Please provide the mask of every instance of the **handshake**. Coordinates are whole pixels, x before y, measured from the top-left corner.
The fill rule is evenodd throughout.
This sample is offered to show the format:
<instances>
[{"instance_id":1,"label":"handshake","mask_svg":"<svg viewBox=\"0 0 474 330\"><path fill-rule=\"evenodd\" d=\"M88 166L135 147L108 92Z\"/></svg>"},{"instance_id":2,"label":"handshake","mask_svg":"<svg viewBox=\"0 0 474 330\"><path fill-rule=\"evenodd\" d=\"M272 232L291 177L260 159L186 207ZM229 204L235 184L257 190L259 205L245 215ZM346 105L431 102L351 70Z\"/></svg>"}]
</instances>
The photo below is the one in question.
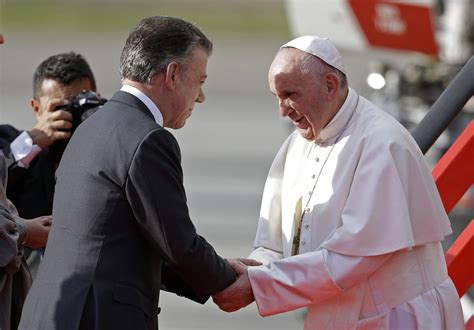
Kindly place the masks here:
<instances>
[{"instance_id":1,"label":"handshake","mask_svg":"<svg viewBox=\"0 0 474 330\"><path fill-rule=\"evenodd\" d=\"M227 312L234 312L250 304L255 300L248 274L248 268L252 266L259 266L263 264L253 259L238 258L227 260L236 273L237 279L235 282L222 291L217 293L212 296L214 303L217 304L220 309Z\"/></svg>"}]
</instances>

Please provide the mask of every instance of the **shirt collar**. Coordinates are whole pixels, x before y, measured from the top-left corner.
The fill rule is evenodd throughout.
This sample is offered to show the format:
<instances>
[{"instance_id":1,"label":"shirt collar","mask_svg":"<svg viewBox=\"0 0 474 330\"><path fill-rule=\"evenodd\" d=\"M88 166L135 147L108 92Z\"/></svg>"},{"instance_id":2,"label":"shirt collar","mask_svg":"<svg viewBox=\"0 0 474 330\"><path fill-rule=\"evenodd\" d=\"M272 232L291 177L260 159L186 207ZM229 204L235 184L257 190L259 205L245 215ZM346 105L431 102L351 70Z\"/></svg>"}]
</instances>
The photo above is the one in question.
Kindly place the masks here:
<instances>
[{"instance_id":1,"label":"shirt collar","mask_svg":"<svg viewBox=\"0 0 474 330\"><path fill-rule=\"evenodd\" d=\"M156 105L151 99L138 89L132 86L124 84L120 90L126 92L135 96L136 97L145 104L152 114L154 118L156 123L161 126L163 126L163 118L162 114Z\"/></svg>"},{"instance_id":2,"label":"shirt collar","mask_svg":"<svg viewBox=\"0 0 474 330\"><path fill-rule=\"evenodd\" d=\"M320 133L319 138L315 140L318 143L323 143L332 138L339 135L346 126L354 110L357 105L358 97L357 93L350 87L345 101L339 110L334 117L323 129Z\"/></svg>"}]
</instances>

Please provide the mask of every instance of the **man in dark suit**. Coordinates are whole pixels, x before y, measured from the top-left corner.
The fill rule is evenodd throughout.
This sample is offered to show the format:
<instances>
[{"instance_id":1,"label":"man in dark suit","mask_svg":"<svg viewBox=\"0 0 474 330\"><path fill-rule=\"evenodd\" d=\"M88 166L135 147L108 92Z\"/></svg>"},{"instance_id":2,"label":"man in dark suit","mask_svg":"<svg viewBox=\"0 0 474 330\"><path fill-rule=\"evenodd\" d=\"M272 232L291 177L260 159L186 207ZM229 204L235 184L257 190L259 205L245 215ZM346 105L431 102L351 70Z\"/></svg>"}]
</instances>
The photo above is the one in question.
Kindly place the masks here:
<instances>
[{"instance_id":1,"label":"man in dark suit","mask_svg":"<svg viewBox=\"0 0 474 330\"><path fill-rule=\"evenodd\" d=\"M164 127L182 128L196 103L204 102L202 87L206 79L207 60L212 50L212 44L200 30L188 22L173 17L150 17L144 19L130 32L121 56L122 87L103 108L95 113L76 130L67 147L58 170L53 212L54 221L42 265L25 304L19 329L157 329L157 321L159 294L162 285L172 288L201 302L234 282L236 276L229 263L218 256L210 244L197 233L189 216L183 184L180 150L176 140ZM162 279L163 263L175 274Z\"/></svg>"},{"instance_id":2,"label":"man in dark suit","mask_svg":"<svg viewBox=\"0 0 474 330\"><path fill-rule=\"evenodd\" d=\"M54 174L61 158L64 147L71 135L72 119L71 112L64 110L55 110L59 106L63 106L83 90L89 90L96 91L95 79L89 65L82 55L72 52L50 56L39 65L34 74L33 81L33 97L31 101L31 107L36 118L36 123L30 131L21 131L10 125L0 125L0 146L7 160L8 170L8 183L7 196L16 207L20 216L27 219L51 215L55 181ZM26 249L27 260L32 276L36 274L40 261L41 256L39 252Z\"/></svg>"}]
</instances>

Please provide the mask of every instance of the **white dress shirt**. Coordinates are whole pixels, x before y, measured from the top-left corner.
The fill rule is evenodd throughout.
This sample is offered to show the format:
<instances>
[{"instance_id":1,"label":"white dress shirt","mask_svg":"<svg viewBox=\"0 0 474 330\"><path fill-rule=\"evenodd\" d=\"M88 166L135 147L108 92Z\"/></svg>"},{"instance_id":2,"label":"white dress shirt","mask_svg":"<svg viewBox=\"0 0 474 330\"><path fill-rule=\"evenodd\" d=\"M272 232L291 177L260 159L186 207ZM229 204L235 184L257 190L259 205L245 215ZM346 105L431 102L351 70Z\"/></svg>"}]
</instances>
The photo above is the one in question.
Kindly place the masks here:
<instances>
[{"instance_id":1,"label":"white dress shirt","mask_svg":"<svg viewBox=\"0 0 474 330\"><path fill-rule=\"evenodd\" d=\"M120 90L128 93L133 95L142 101L147 107L151 112L157 124L158 124L163 127L163 117L160 111L154 102L147 96L142 92L136 88L132 86L124 84Z\"/></svg>"},{"instance_id":2,"label":"white dress shirt","mask_svg":"<svg viewBox=\"0 0 474 330\"><path fill-rule=\"evenodd\" d=\"M15 160L19 166L27 168L31 162L42 150L42 148L35 144L33 144L33 141L29 134L24 130L10 145L10 149L13 156Z\"/></svg>"}]
</instances>

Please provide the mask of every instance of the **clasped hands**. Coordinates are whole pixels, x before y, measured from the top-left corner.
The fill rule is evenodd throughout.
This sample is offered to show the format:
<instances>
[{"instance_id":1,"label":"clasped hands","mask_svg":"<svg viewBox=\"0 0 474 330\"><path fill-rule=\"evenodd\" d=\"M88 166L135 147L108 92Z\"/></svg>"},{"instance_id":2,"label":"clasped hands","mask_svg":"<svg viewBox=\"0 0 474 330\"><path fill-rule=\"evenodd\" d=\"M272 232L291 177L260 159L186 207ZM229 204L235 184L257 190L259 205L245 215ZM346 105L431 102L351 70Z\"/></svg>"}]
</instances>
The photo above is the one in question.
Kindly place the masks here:
<instances>
[{"instance_id":1,"label":"clasped hands","mask_svg":"<svg viewBox=\"0 0 474 330\"><path fill-rule=\"evenodd\" d=\"M237 277L236 281L221 292L217 293L212 296L214 303L217 304L220 309L227 312L234 312L250 304L255 300L248 274L248 268L252 266L259 266L263 264L253 259L238 258L227 260L236 273Z\"/></svg>"}]
</instances>

